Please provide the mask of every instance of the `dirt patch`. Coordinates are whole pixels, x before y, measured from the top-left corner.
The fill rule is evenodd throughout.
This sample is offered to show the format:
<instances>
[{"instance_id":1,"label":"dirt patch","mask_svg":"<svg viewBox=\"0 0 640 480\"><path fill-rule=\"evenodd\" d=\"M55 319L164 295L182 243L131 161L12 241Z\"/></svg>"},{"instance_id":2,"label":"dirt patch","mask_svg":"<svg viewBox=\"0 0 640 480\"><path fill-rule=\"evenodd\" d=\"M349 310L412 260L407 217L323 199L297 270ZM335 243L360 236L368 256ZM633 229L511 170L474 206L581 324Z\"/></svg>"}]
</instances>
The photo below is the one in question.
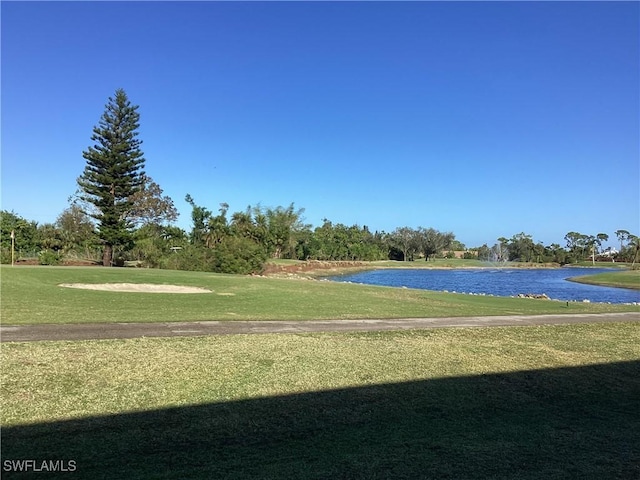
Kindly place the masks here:
<instances>
[{"instance_id":1,"label":"dirt patch","mask_svg":"<svg viewBox=\"0 0 640 480\"><path fill-rule=\"evenodd\" d=\"M91 260L65 259L57 266L102 266L102 264ZM15 266L34 266L41 265L37 258L22 258L15 261Z\"/></svg>"},{"instance_id":2,"label":"dirt patch","mask_svg":"<svg viewBox=\"0 0 640 480\"><path fill-rule=\"evenodd\" d=\"M96 290L104 291L123 292L154 293L184 293L188 294L199 293L212 293L211 290L195 287L171 285L157 284L143 284L121 283L89 284L75 283L73 284L60 284L61 287L70 288Z\"/></svg>"},{"instance_id":3,"label":"dirt patch","mask_svg":"<svg viewBox=\"0 0 640 480\"><path fill-rule=\"evenodd\" d=\"M347 269L370 268L370 264L366 262L352 261L323 261L312 260L290 265L279 265L271 263L266 263L263 273L265 275L270 275L286 273L307 273L317 271L326 271Z\"/></svg>"}]
</instances>

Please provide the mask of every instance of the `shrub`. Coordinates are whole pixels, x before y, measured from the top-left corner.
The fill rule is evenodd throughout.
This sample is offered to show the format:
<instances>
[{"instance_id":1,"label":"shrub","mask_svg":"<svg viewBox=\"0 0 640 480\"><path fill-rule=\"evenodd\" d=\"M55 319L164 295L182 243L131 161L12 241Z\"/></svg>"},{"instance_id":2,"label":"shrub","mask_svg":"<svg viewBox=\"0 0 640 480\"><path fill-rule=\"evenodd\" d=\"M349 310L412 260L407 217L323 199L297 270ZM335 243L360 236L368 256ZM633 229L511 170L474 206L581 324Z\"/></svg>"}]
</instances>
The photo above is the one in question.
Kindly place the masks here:
<instances>
[{"instance_id":1,"label":"shrub","mask_svg":"<svg viewBox=\"0 0 640 480\"><path fill-rule=\"evenodd\" d=\"M216 272L223 273L246 274L262 272L268 255L262 246L251 240L243 237L228 237L213 249L214 255L214 267Z\"/></svg>"},{"instance_id":2,"label":"shrub","mask_svg":"<svg viewBox=\"0 0 640 480\"><path fill-rule=\"evenodd\" d=\"M211 250L200 247L196 247L192 245L188 245L183 248L163 258L159 266L163 268L192 271L213 271L213 264Z\"/></svg>"},{"instance_id":3,"label":"shrub","mask_svg":"<svg viewBox=\"0 0 640 480\"><path fill-rule=\"evenodd\" d=\"M57 252L52 250L42 250L38 255L38 263L41 265L58 265L61 263L62 259L61 255Z\"/></svg>"},{"instance_id":4,"label":"shrub","mask_svg":"<svg viewBox=\"0 0 640 480\"><path fill-rule=\"evenodd\" d=\"M203 271L233 274L246 274L262 272L267 258L266 252L262 246L249 239L241 237L228 237L212 248L199 247L191 245L187 245L181 249L162 258L158 265L162 268L193 271Z\"/></svg>"}]
</instances>

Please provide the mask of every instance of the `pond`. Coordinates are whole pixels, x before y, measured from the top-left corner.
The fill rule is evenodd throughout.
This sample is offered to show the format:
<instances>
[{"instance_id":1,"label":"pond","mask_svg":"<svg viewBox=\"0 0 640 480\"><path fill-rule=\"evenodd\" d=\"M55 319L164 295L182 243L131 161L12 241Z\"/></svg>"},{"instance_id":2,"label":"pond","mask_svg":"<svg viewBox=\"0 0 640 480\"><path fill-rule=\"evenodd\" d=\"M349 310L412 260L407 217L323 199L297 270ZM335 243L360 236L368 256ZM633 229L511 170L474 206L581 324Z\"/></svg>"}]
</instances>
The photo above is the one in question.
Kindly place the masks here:
<instances>
[{"instance_id":1,"label":"pond","mask_svg":"<svg viewBox=\"0 0 640 480\"><path fill-rule=\"evenodd\" d=\"M613 271L607 268L584 268L572 267L553 269L519 269L497 268L475 269L388 269L368 271L331 277L330 280L375 285L414 288L420 289L501 296L516 296L520 294L546 294L549 298L564 301L579 301L588 300L592 302L627 303L640 302L640 291L636 290L589 285L573 282L566 279L573 277Z\"/></svg>"}]
</instances>

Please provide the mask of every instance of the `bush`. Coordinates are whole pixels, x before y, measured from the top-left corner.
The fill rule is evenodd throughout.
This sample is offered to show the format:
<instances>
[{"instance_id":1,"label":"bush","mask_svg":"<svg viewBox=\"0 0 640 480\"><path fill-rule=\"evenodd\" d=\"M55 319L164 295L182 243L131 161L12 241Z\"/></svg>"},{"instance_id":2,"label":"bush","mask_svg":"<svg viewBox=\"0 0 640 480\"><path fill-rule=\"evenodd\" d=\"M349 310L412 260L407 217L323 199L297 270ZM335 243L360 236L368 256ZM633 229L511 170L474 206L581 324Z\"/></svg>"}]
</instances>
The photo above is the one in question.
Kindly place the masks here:
<instances>
[{"instance_id":1,"label":"bush","mask_svg":"<svg viewBox=\"0 0 640 480\"><path fill-rule=\"evenodd\" d=\"M155 238L145 238L136 241L135 245L131 251L127 252L127 260L141 262L145 267L158 268L162 266L163 261L168 259L164 257L169 257L172 253L166 246L162 244L162 240Z\"/></svg>"},{"instance_id":2,"label":"bush","mask_svg":"<svg viewBox=\"0 0 640 480\"><path fill-rule=\"evenodd\" d=\"M162 258L159 266L162 268L193 271L203 271L233 274L246 274L262 272L267 258L266 252L262 246L249 239L241 237L227 237L220 243L211 248L188 245L177 251Z\"/></svg>"},{"instance_id":3,"label":"bush","mask_svg":"<svg viewBox=\"0 0 640 480\"><path fill-rule=\"evenodd\" d=\"M262 246L251 240L243 237L228 237L213 249L214 255L214 263L215 271L221 273L246 274L262 272L268 255Z\"/></svg>"},{"instance_id":4,"label":"bush","mask_svg":"<svg viewBox=\"0 0 640 480\"><path fill-rule=\"evenodd\" d=\"M42 250L38 255L38 263L41 265L58 265L61 263L62 259L61 255L57 252L52 250Z\"/></svg>"},{"instance_id":5,"label":"bush","mask_svg":"<svg viewBox=\"0 0 640 480\"><path fill-rule=\"evenodd\" d=\"M213 259L210 249L206 249L202 247L197 247L189 245L161 259L159 267L169 269L193 271L214 271Z\"/></svg>"}]
</instances>

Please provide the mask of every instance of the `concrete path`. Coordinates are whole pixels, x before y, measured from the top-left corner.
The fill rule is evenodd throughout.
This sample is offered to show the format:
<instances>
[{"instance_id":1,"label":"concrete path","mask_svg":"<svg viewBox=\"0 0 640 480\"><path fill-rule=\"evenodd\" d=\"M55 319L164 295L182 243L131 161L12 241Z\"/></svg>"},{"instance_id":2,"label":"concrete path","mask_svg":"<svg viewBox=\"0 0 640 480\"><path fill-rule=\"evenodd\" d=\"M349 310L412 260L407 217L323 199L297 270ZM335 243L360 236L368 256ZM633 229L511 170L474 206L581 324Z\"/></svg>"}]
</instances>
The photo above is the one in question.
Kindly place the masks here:
<instances>
[{"instance_id":1,"label":"concrete path","mask_svg":"<svg viewBox=\"0 0 640 480\"><path fill-rule=\"evenodd\" d=\"M375 331L420 329L446 327L475 327L543 325L589 323L640 322L640 313L629 313L542 315L477 317L421 318L409 319L318 320L304 321L209 321L187 322L147 323L55 324L27 325L22 326L0 325L0 342L24 342L54 340L75 340L191 336L244 334Z\"/></svg>"}]
</instances>

